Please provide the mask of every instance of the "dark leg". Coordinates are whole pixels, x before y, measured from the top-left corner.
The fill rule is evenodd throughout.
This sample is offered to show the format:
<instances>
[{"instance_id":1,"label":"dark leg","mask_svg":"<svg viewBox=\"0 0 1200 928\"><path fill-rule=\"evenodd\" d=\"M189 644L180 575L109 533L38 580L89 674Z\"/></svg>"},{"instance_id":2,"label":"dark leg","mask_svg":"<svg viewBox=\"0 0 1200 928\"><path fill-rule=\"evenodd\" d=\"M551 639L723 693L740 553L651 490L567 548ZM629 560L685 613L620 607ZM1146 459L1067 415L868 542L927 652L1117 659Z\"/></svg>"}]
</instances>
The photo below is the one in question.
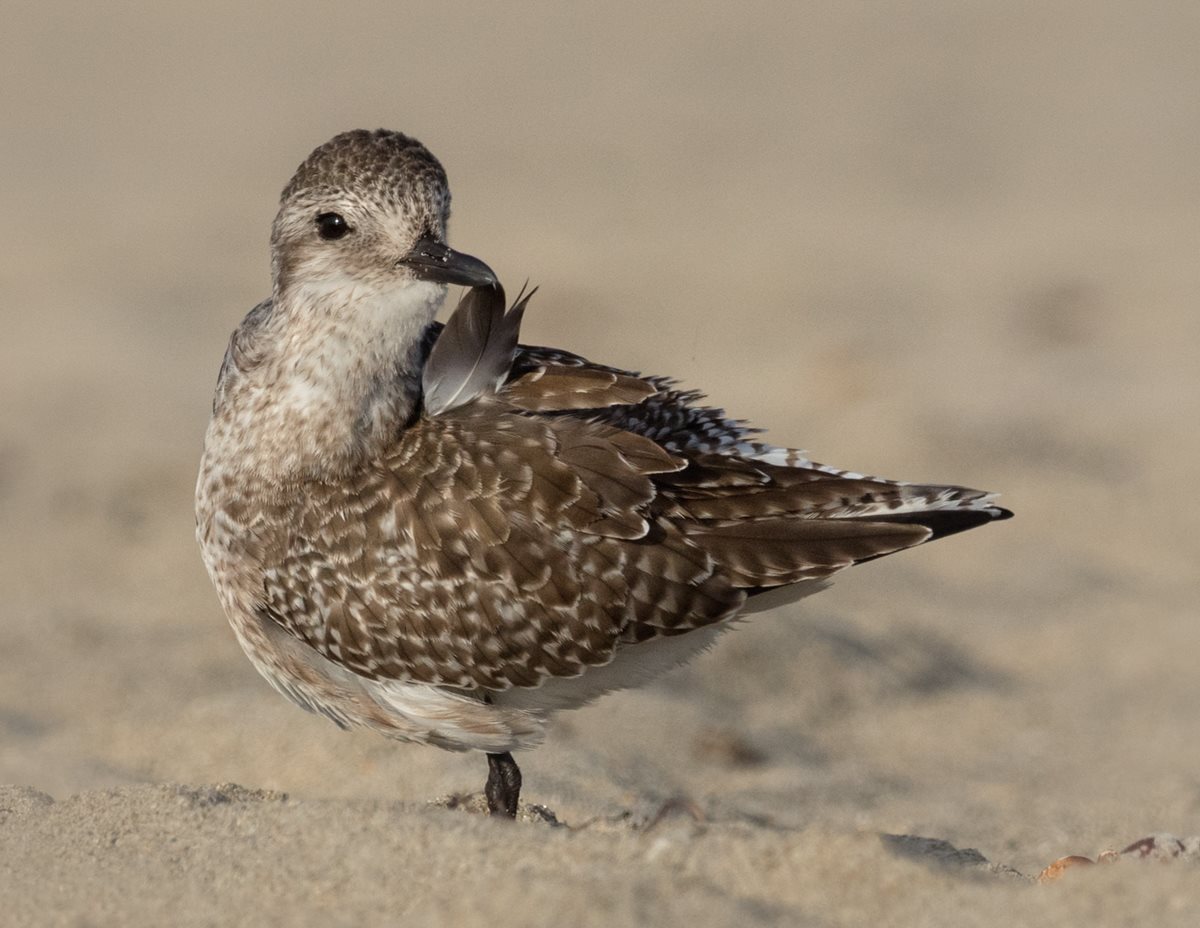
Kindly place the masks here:
<instances>
[{"instance_id":1,"label":"dark leg","mask_svg":"<svg viewBox=\"0 0 1200 928\"><path fill-rule=\"evenodd\" d=\"M489 773L485 788L485 793L490 813L495 816L516 817L518 802L522 781L520 771L511 754L506 752L502 754L488 754Z\"/></svg>"}]
</instances>

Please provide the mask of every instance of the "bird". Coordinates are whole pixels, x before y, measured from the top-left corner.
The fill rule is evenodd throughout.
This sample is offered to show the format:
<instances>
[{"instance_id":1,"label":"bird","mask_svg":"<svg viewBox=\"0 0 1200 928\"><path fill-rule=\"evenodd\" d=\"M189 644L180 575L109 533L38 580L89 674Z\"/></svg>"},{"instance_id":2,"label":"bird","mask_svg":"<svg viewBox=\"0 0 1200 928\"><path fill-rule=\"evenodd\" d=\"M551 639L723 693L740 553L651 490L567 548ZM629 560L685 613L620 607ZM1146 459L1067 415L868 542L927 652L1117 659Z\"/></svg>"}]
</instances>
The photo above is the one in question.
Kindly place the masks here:
<instances>
[{"instance_id":1,"label":"bird","mask_svg":"<svg viewBox=\"0 0 1200 928\"><path fill-rule=\"evenodd\" d=\"M904 483L831 467L762 440L760 432L671 379L594 362L565 350L519 344L519 327L532 291L511 302L489 265L446 244L451 195L443 166L425 146L401 131L360 129L339 134L310 153L283 189L271 234L272 295L252 309L232 334L220 369L196 487L196 532L203 559L239 643L256 669L287 699L346 728L365 727L397 740L487 754L486 804L490 814L512 819L518 812L523 777L512 754L541 742L550 716L613 691L648 683L708 648L735 620L820 591L845 568L1012 515L991 493L957 486ZM435 317L451 285L465 288L444 326Z\"/></svg>"}]
</instances>

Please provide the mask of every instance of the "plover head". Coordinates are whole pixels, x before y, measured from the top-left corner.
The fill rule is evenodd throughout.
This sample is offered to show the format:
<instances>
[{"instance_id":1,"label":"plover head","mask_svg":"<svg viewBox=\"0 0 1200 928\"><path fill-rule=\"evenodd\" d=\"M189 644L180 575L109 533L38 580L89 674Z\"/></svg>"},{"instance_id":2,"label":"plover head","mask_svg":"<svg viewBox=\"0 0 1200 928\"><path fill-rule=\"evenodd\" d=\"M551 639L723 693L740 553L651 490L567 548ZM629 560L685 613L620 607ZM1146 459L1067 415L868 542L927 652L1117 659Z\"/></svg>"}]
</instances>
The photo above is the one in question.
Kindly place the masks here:
<instances>
[{"instance_id":1,"label":"plover head","mask_svg":"<svg viewBox=\"0 0 1200 928\"><path fill-rule=\"evenodd\" d=\"M482 261L454 251L445 244L450 198L445 172L436 158L419 142L397 131L381 130L354 130L336 136L312 152L285 187L271 235L275 299L298 298L298 291L354 290L379 295L395 295L417 285L428 298L444 294L444 285L485 286L496 283L495 275Z\"/></svg>"},{"instance_id":2,"label":"plover head","mask_svg":"<svg viewBox=\"0 0 1200 928\"><path fill-rule=\"evenodd\" d=\"M482 261L450 249L445 241L450 198L444 169L422 144L400 132L356 130L339 135L319 147L303 162L284 189L272 232L273 298L247 317L233 338L217 393L217 410L254 409L257 455L229 466L272 475L342 471L382 447L418 404L422 338L445 297L448 283L474 287L498 286L495 275Z\"/></svg>"}]
</instances>

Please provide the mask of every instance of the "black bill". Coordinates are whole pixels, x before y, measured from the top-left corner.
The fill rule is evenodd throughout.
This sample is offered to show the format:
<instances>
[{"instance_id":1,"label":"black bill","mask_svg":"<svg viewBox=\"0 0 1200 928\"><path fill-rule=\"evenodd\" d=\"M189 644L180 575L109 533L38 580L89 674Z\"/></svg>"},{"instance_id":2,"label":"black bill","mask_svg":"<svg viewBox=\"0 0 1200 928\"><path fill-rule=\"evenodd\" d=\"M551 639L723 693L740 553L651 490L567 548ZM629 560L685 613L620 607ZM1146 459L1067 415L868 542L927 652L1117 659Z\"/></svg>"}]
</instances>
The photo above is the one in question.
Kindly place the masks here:
<instances>
[{"instance_id":1,"label":"black bill","mask_svg":"<svg viewBox=\"0 0 1200 928\"><path fill-rule=\"evenodd\" d=\"M414 246L408 255L401 259L397 264L411 268L416 276L421 279L443 283L474 287L492 286L498 283L495 273L482 261L474 257L455 251L445 244L429 238L421 238Z\"/></svg>"}]
</instances>

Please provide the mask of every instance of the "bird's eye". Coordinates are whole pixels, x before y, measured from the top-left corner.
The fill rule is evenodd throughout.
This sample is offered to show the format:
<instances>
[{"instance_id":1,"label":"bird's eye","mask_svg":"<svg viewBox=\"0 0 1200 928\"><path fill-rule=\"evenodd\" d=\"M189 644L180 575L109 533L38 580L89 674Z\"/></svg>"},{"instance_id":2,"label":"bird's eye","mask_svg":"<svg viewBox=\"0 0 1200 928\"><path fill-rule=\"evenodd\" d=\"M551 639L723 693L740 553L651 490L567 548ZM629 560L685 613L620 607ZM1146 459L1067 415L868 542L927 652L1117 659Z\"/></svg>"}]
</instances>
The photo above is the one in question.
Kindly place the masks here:
<instances>
[{"instance_id":1,"label":"bird's eye","mask_svg":"<svg viewBox=\"0 0 1200 928\"><path fill-rule=\"evenodd\" d=\"M319 236L326 240L338 240L350 232L351 228L342 215L334 212L327 212L318 215L315 220Z\"/></svg>"}]
</instances>

